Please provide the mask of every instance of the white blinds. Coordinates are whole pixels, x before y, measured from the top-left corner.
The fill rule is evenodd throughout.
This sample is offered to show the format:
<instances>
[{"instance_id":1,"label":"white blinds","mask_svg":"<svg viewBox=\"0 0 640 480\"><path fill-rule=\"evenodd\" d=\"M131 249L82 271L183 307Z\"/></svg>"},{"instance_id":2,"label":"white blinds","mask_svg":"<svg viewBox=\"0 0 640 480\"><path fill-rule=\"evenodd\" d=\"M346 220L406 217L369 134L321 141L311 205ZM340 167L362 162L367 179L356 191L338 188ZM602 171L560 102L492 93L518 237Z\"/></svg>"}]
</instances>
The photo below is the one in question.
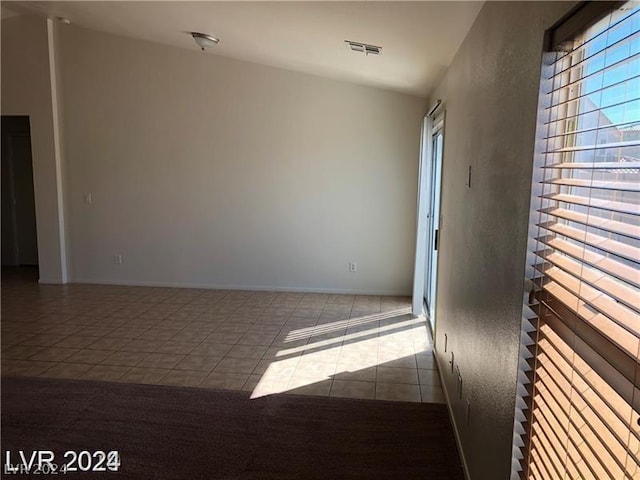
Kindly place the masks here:
<instances>
[{"instance_id":1,"label":"white blinds","mask_svg":"<svg viewBox=\"0 0 640 480\"><path fill-rule=\"evenodd\" d=\"M533 291L525 307L519 405L516 420L515 460L521 477L532 479L640 479L640 365L640 4L629 1L563 44L563 51L555 53L543 72L544 110L538 129L542 142L536 166L529 245Z\"/></svg>"}]
</instances>

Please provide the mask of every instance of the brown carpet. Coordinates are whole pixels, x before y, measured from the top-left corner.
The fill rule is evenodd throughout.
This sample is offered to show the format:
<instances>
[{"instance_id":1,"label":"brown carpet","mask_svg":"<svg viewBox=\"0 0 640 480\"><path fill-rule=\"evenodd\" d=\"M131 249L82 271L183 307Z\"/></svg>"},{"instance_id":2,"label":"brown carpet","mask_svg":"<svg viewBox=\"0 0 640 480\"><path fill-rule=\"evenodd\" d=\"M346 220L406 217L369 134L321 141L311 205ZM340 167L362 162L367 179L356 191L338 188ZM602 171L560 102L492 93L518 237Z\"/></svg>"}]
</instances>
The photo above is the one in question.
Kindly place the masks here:
<instances>
[{"instance_id":1,"label":"brown carpet","mask_svg":"<svg viewBox=\"0 0 640 480\"><path fill-rule=\"evenodd\" d=\"M2 378L2 462L7 451L54 450L58 459L65 450L120 450L122 464L118 473L85 473L67 474L64 478L202 479L462 479L463 475L446 407L441 405L281 395L251 400L246 392L81 381L26 378Z\"/></svg>"}]
</instances>

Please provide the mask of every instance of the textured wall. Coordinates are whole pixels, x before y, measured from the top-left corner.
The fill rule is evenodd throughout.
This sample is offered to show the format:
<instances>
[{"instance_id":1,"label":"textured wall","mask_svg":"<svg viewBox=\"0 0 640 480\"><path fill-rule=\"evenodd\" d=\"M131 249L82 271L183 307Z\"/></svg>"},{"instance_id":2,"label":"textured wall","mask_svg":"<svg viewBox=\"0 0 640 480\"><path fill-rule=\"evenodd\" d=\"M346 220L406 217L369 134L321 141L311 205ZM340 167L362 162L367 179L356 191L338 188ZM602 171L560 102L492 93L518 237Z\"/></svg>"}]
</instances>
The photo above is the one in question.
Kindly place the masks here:
<instances>
[{"instance_id":1,"label":"textured wall","mask_svg":"<svg viewBox=\"0 0 640 480\"><path fill-rule=\"evenodd\" d=\"M411 289L415 236L415 205L420 126L426 102L421 98L219 57L195 50L189 51L65 26L59 30L67 181L67 201L72 281L163 284L169 285L324 290L373 293L409 293ZM358 273L348 273L348 262L357 261ZM116 252L124 255L123 264L113 264ZM94 203L87 205L82 199L90 192Z\"/></svg>"},{"instance_id":2,"label":"textured wall","mask_svg":"<svg viewBox=\"0 0 640 480\"><path fill-rule=\"evenodd\" d=\"M439 363L445 370L445 381L472 479L489 480L507 479L509 475L519 338L536 114L539 87L543 33L571 7L572 3L542 2L487 2L482 10L433 97L444 100L446 113L443 170L441 246L439 260L436 344ZM463 400L455 400L456 383L449 364L451 350L463 378ZM466 398L471 402L470 424L466 423ZM471 189L466 186L469 164L472 168ZM448 353L444 353L444 333L448 334Z\"/></svg>"}]
</instances>

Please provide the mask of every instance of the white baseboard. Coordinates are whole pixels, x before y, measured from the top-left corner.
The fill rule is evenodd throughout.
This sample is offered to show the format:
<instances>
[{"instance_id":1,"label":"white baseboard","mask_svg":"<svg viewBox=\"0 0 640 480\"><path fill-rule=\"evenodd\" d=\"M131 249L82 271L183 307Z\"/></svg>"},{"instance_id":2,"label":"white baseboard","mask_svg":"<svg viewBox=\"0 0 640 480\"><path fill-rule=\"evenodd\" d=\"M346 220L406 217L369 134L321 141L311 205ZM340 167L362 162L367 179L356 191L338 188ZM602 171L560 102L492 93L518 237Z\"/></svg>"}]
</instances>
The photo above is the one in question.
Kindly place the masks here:
<instances>
[{"instance_id":1,"label":"white baseboard","mask_svg":"<svg viewBox=\"0 0 640 480\"><path fill-rule=\"evenodd\" d=\"M84 284L107 285L157 287L176 288L186 288L247 291L275 291L280 292L313 293L344 294L392 296L410 296L410 293L406 291L388 290L376 291L344 289L334 289L322 287L261 286L245 285L210 284L143 281L117 280L85 279L83 278L75 278L68 281L72 284Z\"/></svg>"},{"instance_id":2,"label":"white baseboard","mask_svg":"<svg viewBox=\"0 0 640 480\"><path fill-rule=\"evenodd\" d=\"M59 279L55 279L39 278L38 283L42 284L63 285L67 283Z\"/></svg>"},{"instance_id":3,"label":"white baseboard","mask_svg":"<svg viewBox=\"0 0 640 480\"><path fill-rule=\"evenodd\" d=\"M461 460L465 477L466 480L471 480L468 467L462 446L455 417L454 417L448 392L445 386L444 378L444 373L436 355L434 355L434 359L441 381L442 388L445 398L449 415L453 428L458 450ZM434 344L434 352L435 350L435 342Z\"/></svg>"}]
</instances>

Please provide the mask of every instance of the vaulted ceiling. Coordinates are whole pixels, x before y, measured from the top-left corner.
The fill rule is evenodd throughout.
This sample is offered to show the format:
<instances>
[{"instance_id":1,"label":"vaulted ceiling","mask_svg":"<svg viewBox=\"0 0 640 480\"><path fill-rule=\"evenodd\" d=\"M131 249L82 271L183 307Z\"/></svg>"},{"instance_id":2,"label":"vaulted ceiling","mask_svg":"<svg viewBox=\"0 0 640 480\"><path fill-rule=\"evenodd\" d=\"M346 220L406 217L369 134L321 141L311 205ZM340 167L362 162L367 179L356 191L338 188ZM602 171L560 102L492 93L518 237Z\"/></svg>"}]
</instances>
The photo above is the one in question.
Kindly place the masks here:
<instances>
[{"instance_id":1,"label":"vaulted ceiling","mask_svg":"<svg viewBox=\"0 0 640 480\"><path fill-rule=\"evenodd\" d=\"M380 87L426 97L442 76L479 12L483 2L398 2L289 1L281 2L257 1L218 2L132 1L76 1L68 2L3 2L3 18L13 12L66 17L75 25L99 31L190 49L198 49L187 32L196 31L212 34L222 39L220 44L202 55L218 55ZM345 39L381 46L381 56L356 53L346 47Z\"/></svg>"}]
</instances>

